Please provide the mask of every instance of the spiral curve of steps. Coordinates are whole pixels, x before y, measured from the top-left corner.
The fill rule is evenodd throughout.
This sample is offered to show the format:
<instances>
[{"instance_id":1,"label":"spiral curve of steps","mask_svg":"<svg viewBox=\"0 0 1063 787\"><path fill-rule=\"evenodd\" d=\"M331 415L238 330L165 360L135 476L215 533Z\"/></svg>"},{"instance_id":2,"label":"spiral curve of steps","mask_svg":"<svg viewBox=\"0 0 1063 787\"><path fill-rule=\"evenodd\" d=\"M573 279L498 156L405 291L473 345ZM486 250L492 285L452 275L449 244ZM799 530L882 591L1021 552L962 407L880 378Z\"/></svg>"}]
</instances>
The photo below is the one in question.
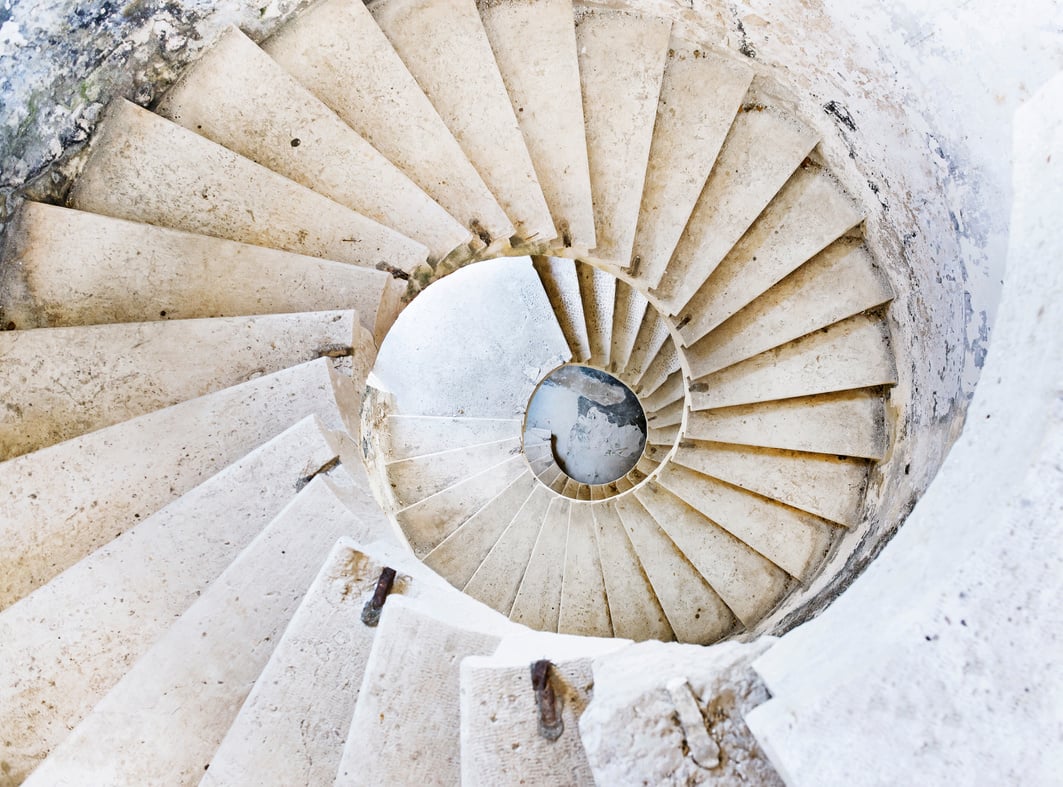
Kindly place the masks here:
<instances>
[{"instance_id":1,"label":"spiral curve of steps","mask_svg":"<svg viewBox=\"0 0 1063 787\"><path fill-rule=\"evenodd\" d=\"M758 626L783 603L806 597L840 533L862 528L869 471L890 452L889 389L897 377L886 317L893 291L862 239L862 211L817 155L817 137L770 79L725 49L681 39L667 21L637 11L552 0L324 0L260 43L230 29L150 111L119 99L98 125L64 206L26 202L7 236L0 272L4 413L0 421L0 784L381 783L401 771L407 783L503 783L552 774L533 746L505 757L445 716L466 713L470 687L527 683L527 674L486 658L530 630L621 640L706 644L764 632ZM612 373L638 396L648 423L645 451L624 477L579 483L564 472L547 433L523 429L529 399L545 376L568 363ZM360 619L385 566L399 572L377 628ZM583 784L593 779L570 719L560 763Z\"/></svg>"}]
</instances>

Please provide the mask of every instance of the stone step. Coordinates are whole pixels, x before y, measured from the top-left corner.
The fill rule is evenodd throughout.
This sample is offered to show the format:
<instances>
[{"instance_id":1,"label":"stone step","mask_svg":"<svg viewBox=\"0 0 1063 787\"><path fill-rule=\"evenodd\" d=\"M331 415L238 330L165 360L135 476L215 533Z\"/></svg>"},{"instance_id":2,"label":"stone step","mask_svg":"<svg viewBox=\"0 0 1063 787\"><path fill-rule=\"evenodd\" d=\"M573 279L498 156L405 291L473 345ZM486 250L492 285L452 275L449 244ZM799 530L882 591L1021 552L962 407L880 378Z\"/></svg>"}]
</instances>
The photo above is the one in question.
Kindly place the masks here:
<instances>
[{"instance_id":1,"label":"stone step","mask_svg":"<svg viewBox=\"0 0 1063 787\"><path fill-rule=\"evenodd\" d=\"M331 261L32 202L25 202L8 228L0 284L0 312L4 324L14 323L16 329L297 312L353 308L366 328L380 340L397 312L393 287L404 293L406 283L392 278L388 273Z\"/></svg>"},{"instance_id":2,"label":"stone step","mask_svg":"<svg viewBox=\"0 0 1063 787\"><path fill-rule=\"evenodd\" d=\"M398 773L406 784L459 784L461 779L460 746L460 665L465 657L492 653L500 641L498 636L447 624L404 603L401 598L387 602L368 660L336 781L337 786L393 783Z\"/></svg>"},{"instance_id":3,"label":"stone step","mask_svg":"<svg viewBox=\"0 0 1063 787\"><path fill-rule=\"evenodd\" d=\"M619 494L629 490L635 486L635 484L626 474L626 476L616 480L614 483Z\"/></svg>"},{"instance_id":4,"label":"stone step","mask_svg":"<svg viewBox=\"0 0 1063 787\"><path fill-rule=\"evenodd\" d=\"M689 346L764 293L858 224L863 219L859 208L826 171L810 167L798 170L741 240L737 243L678 315L684 345Z\"/></svg>"},{"instance_id":5,"label":"stone step","mask_svg":"<svg viewBox=\"0 0 1063 787\"><path fill-rule=\"evenodd\" d=\"M386 455L389 462L413 458L468 446L520 437L523 423L517 419L495 419L402 415L390 415L387 419Z\"/></svg>"},{"instance_id":6,"label":"stone step","mask_svg":"<svg viewBox=\"0 0 1063 787\"><path fill-rule=\"evenodd\" d=\"M739 624L726 604L638 499L636 492L615 499L615 509L644 572L652 587L676 639L681 642L696 644L712 643L732 632Z\"/></svg>"},{"instance_id":7,"label":"stone step","mask_svg":"<svg viewBox=\"0 0 1063 787\"><path fill-rule=\"evenodd\" d=\"M674 373L680 370L680 360L678 350L673 339L669 336L662 345L654 358L635 385L635 391L643 396L650 396L663 386Z\"/></svg>"},{"instance_id":8,"label":"stone step","mask_svg":"<svg viewBox=\"0 0 1063 787\"><path fill-rule=\"evenodd\" d=\"M840 458L818 454L685 440L674 458L677 463L701 473L846 526L855 526L862 521L863 494L867 480L868 462L864 460Z\"/></svg>"},{"instance_id":9,"label":"stone step","mask_svg":"<svg viewBox=\"0 0 1063 787\"><path fill-rule=\"evenodd\" d=\"M787 102L772 97L761 80L755 80L735 119L682 235L653 294L675 314L685 305L810 153L818 140L817 134L793 117Z\"/></svg>"},{"instance_id":10,"label":"stone step","mask_svg":"<svg viewBox=\"0 0 1063 787\"><path fill-rule=\"evenodd\" d=\"M625 368L617 367L617 375L630 387L634 388L670 336L666 322L655 309L648 308L636 337L630 357Z\"/></svg>"},{"instance_id":11,"label":"stone step","mask_svg":"<svg viewBox=\"0 0 1063 787\"><path fill-rule=\"evenodd\" d=\"M360 388L333 371L329 359L318 359L121 423L0 464L0 573L0 609L13 603L265 441L305 416L317 415L328 429L356 426Z\"/></svg>"},{"instance_id":12,"label":"stone step","mask_svg":"<svg viewBox=\"0 0 1063 787\"><path fill-rule=\"evenodd\" d=\"M576 265L590 351L590 361L593 365L605 368L609 367L612 341L612 328L617 280L610 274L587 263L580 262Z\"/></svg>"},{"instance_id":13,"label":"stone step","mask_svg":"<svg viewBox=\"0 0 1063 787\"><path fill-rule=\"evenodd\" d=\"M371 336L359 326L354 311L129 323L0 332L0 351L6 375L0 383L0 397L7 407L0 416L0 461L28 453L114 424L319 357L352 352L353 345L372 346ZM350 361L338 356L334 362L338 371L350 372Z\"/></svg>"},{"instance_id":14,"label":"stone step","mask_svg":"<svg viewBox=\"0 0 1063 787\"><path fill-rule=\"evenodd\" d=\"M335 441L312 415L294 425L119 536L0 613L0 727L5 730L0 756L11 770L4 775L20 781L78 724L133 663L286 505L310 475L336 457Z\"/></svg>"},{"instance_id":15,"label":"stone step","mask_svg":"<svg viewBox=\"0 0 1063 787\"><path fill-rule=\"evenodd\" d=\"M677 426L681 423L683 416L686 411L685 400L679 399L665 406L647 413L647 422L649 426L656 429L660 429L671 426Z\"/></svg>"},{"instance_id":16,"label":"stone step","mask_svg":"<svg viewBox=\"0 0 1063 787\"><path fill-rule=\"evenodd\" d=\"M91 152L67 199L70 207L115 217L370 267L411 272L427 260L426 247L209 140L121 98L110 105L91 142Z\"/></svg>"},{"instance_id":17,"label":"stone step","mask_svg":"<svg viewBox=\"0 0 1063 787\"><path fill-rule=\"evenodd\" d=\"M561 494L562 494L570 480L566 473L563 470L554 481L550 485L550 489Z\"/></svg>"},{"instance_id":18,"label":"stone step","mask_svg":"<svg viewBox=\"0 0 1063 787\"><path fill-rule=\"evenodd\" d=\"M397 168L308 91L238 29L230 28L162 98L155 112L330 199L427 246L431 265L471 240L471 234Z\"/></svg>"},{"instance_id":19,"label":"stone step","mask_svg":"<svg viewBox=\"0 0 1063 787\"><path fill-rule=\"evenodd\" d=\"M641 402L646 412L659 410L683 399L685 394L685 383L682 371L678 370L670 375L666 380L650 394L642 397Z\"/></svg>"},{"instance_id":20,"label":"stone step","mask_svg":"<svg viewBox=\"0 0 1063 787\"><path fill-rule=\"evenodd\" d=\"M570 477L566 477L565 483L561 490L561 494L568 498L575 498L579 483Z\"/></svg>"},{"instance_id":21,"label":"stone step","mask_svg":"<svg viewBox=\"0 0 1063 787\"><path fill-rule=\"evenodd\" d=\"M579 6L575 12L575 29L579 60L586 137L592 189L597 244L591 256L626 268L630 262L669 40L671 23L663 19L615 9Z\"/></svg>"},{"instance_id":22,"label":"stone step","mask_svg":"<svg viewBox=\"0 0 1063 787\"><path fill-rule=\"evenodd\" d=\"M406 508L430 496L443 491L478 473L493 467L521 454L521 437L515 436L504 440L457 448L433 454L388 463L385 468L396 501L402 508Z\"/></svg>"},{"instance_id":23,"label":"stone step","mask_svg":"<svg viewBox=\"0 0 1063 787\"><path fill-rule=\"evenodd\" d=\"M684 436L691 439L881 460L885 457L888 441L884 398L879 389L863 389L704 411L692 412Z\"/></svg>"},{"instance_id":24,"label":"stone step","mask_svg":"<svg viewBox=\"0 0 1063 787\"><path fill-rule=\"evenodd\" d=\"M585 254L595 247L594 217L584 124L580 78L571 0L477 0L477 6L498 67L562 246L578 254Z\"/></svg>"},{"instance_id":25,"label":"stone step","mask_svg":"<svg viewBox=\"0 0 1063 787\"><path fill-rule=\"evenodd\" d=\"M669 43L638 221L632 254L632 273L650 288L658 284L686 226L752 80L753 70L730 55L705 49L703 45L673 36Z\"/></svg>"},{"instance_id":26,"label":"stone step","mask_svg":"<svg viewBox=\"0 0 1063 787\"><path fill-rule=\"evenodd\" d=\"M894 359L890 348L888 327L882 318L858 315L697 380L692 385L692 409L703 410L855 389L895 384L897 379Z\"/></svg>"},{"instance_id":27,"label":"stone step","mask_svg":"<svg viewBox=\"0 0 1063 787\"><path fill-rule=\"evenodd\" d=\"M343 536L363 538L371 535L331 492L323 477L316 477L299 493L122 678L27 780L26 784L97 783L124 784L185 783L201 777L312 580L337 539Z\"/></svg>"},{"instance_id":28,"label":"stone step","mask_svg":"<svg viewBox=\"0 0 1063 787\"><path fill-rule=\"evenodd\" d=\"M459 144L515 227L515 235L523 241L544 242L558 237L549 210L481 19L474 0L372 0L368 6L371 14Z\"/></svg>"},{"instance_id":29,"label":"stone step","mask_svg":"<svg viewBox=\"0 0 1063 787\"><path fill-rule=\"evenodd\" d=\"M615 372L627 368L632 354L639 330L642 324L648 305L646 297L635 287L621 280L617 282L611 334L610 368Z\"/></svg>"},{"instance_id":30,"label":"stone step","mask_svg":"<svg viewBox=\"0 0 1063 787\"><path fill-rule=\"evenodd\" d=\"M288 22L282 29L263 44L263 49L310 91L477 237L479 246L512 236L514 227L365 6L360 0L326 0Z\"/></svg>"},{"instance_id":31,"label":"stone step","mask_svg":"<svg viewBox=\"0 0 1063 787\"><path fill-rule=\"evenodd\" d=\"M532 260L572 354L572 360L576 362L588 361L591 353L576 261L555 257L536 257Z\"/></svg>"},{"instance_id":32,"label":"stone step","mask_svg":"<svg viewBox=\"0 0 1063 787\"><path fill-rule=\"evenodd\" d=\"M568 527L571 508L574 504L570 499L555 499L541 522L538 534L528 560L509 616L511 620L541 631L557 632L562 593Z\"/></svg>"},{"instance_id":33,"label":"stone step","mask_svg":"<svg viewBox=\"0 0 1063 787\"><path fill-rule=\"evenodd\" d=\"M606 592L596 539L595 526L592 510L593 506L589 501L590 487L586 487L588 494L587 502L571 503L569 522L564 559L564 568L558 628L558 633L597 637L612 637L613 633L606 596Z\"/></svg>"},{"instance_id":34,"label":"stone step","mask_svg":"<svg viewBox=\"0 0 1063 787\"><path fill-rule=\"evenodd\" d=\"M669 448L674 444L678 437L680 432L680 425L676 424L659 426L649 423L647 433L647 442L650 444Z\"/></svg>"}]
</instances>

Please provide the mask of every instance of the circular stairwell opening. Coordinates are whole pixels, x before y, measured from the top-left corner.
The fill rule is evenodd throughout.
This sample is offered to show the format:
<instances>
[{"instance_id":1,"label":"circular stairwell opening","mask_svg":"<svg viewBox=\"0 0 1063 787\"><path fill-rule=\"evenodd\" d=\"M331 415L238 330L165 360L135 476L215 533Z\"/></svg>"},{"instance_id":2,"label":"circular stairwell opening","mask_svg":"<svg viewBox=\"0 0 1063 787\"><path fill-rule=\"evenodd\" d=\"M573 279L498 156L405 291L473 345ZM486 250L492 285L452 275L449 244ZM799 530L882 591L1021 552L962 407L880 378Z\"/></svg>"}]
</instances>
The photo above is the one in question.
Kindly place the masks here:
<instances>
[{"instance_id":1,"label":"circular stairwell opening","mask_svg":"<svg viewBox=\"0 0 1063 787\"><path fill-rule=\"evenodd\" d=\"M530 398L524 428L525 447L549 440L554 460L568 477L581 484L607 484L622 478L635 468L645 449L647 432L646 415L636 395L616 377L599 369L578 364L565 364L545 377Z\"/></svg>"}]
</instances>

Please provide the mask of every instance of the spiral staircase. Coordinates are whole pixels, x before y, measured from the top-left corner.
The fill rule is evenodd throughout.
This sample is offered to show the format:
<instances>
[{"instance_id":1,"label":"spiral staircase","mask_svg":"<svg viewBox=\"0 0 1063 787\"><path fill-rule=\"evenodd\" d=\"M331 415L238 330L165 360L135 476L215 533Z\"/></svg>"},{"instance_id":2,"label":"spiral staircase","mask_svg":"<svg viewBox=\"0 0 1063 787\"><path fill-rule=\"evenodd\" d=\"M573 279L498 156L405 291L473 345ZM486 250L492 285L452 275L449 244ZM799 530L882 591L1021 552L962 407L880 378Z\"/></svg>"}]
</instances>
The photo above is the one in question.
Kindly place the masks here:
<instances>
[{"instance_id":1,"label":"spiral staircase","mask_svg":"<svg viewBox=\"0 0 1063 787\"><path fill-rule=\"evenodd\" d=\"M862 237L863 212L818 154L818 138L777 84L728 50L681 38L666 20L641 12L551 0L324 0L259 44L231 28L150 111L118 99L98 125L64 206L26 202L8 233L0 275L4 406L0 429L0 784L592 783L571 696L559 740L544 744L526 661L515 667L511 651L552 653L566 634L583 636L582 655L650 639L702 645L777 631L778 612L807 604L842 533L860 533L869 515L868 478L892 449L896 364L887 315L894 290ZM649 426L644 454L624 477L590 485L567 476L547 434L523 428L527 404L544 376L568 363L611 373L637 394ZM586 691L586 661L554 657L549 694Z\"/></svg>"}]
</instances>

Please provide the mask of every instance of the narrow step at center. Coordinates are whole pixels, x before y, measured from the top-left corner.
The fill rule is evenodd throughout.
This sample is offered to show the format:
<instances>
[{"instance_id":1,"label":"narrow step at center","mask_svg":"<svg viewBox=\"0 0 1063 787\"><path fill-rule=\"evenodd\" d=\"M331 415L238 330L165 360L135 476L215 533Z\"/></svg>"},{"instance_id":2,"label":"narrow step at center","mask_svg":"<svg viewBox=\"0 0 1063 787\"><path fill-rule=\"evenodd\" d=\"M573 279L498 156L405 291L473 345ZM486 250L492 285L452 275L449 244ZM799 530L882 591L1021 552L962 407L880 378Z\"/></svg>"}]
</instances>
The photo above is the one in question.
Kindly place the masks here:
<instances>
[{"instance_id":1,"label":"narrow step at center","mask_svg":"<svg viewBox=\"0 0 1063 787\"><path fill-rule=\"evenodd\" d=\"M525 430L545 430L550 432L554 458L568 476L578 482L588 484L605 484L621 478L635 467L645 447L647 429L644 411L636 395L625 385L610 374L588 366L569 364L559 368L546 377L533 394L528 405Z\"/></svg>"}]
</instances>

